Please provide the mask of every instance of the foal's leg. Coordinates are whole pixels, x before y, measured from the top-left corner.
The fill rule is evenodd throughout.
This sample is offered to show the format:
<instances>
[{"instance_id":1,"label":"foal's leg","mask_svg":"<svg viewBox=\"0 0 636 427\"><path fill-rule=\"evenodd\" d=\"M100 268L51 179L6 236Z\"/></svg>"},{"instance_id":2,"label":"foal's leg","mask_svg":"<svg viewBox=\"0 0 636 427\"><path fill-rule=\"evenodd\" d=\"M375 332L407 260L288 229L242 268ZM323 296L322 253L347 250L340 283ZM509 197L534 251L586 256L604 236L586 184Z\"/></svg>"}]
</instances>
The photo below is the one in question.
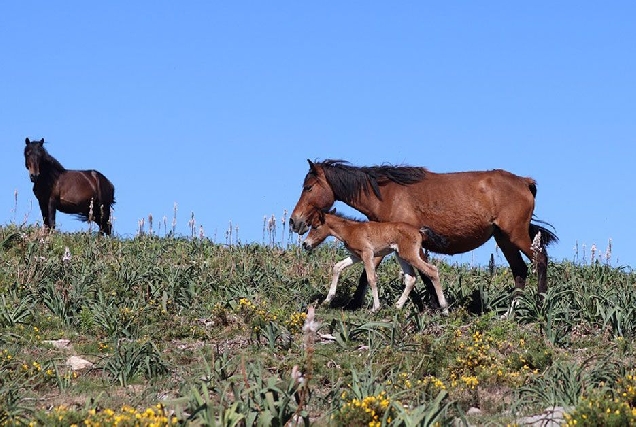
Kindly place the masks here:
<instances>
[{"instance_id":1,"label":"foal's leg","mask_svg":"<svg viewBox=\"0 0 636 427\"><path fill-rule=\"evenodd\" d=\"M345 269L350 266L360 261L360 259L352 255L347 258L335 264L333 268L332 280L328 294L324 302L325 304L329 304L335 296L340 273Z\"/></svg>"},{"instance_id":2,"label":"foal's leg","mask_svg":"<svg viewBox=\"0 0 636 427\"><path fill-rule=\"evenodd\" d=\"M433 294L436 294L436 290L434 285L430 278L426 275L420 271L420 276L424 284L425 293L429 301L428 301L432 309L439 309L439 298L433 298ZM424 304L422 300L416 291L411 294L411 301L416 304L422 312L424 308ZM424 250L420 248L420 257L426 262L428 262L428 256L424 252Z\"/></svg>"},{"instance_id":3,"label":"foal's leg","mask_svg":"<svg viewBox=\"0 0 636 427\"><path fill-rule=\"evenodd\" d=\"M365 295L368 283L367 272L366 267L362 272L356 289L352 298L347 305L345 309L351 310L355 310L359 309L363 306L364 300ZM374 261L374 272L380 263L384 257L376 257Z\"/></svg>"},{"instance_id":4,"label":"foal's leg","mask_svg":"<svg viewBox=\"0 0 636 427\"><path fill-rule=\"evenodd\" d=\"M413 259L406 259L413 265L432 282L437 298L439 305L442 310L442 314L447 315L448 313L448 305L441 286L438 269L435 265L425 262L420 256L418 251Z\"/></svg>"},{"instance_id":5,"label":"foal's leg","mask_svg":"<svg viewBox=\"0 0 636 427\"><path fill-rule=\"evenodd\" d=\"M378 258L373 256L373 254L363 254L363 259L365 270L367 274L367 278L371 287L373 299L373 303L372 312L376 312L380 309L380 305L377 284L377 280L376 267L375 260Z\"/></svg>"},{"instance_id":6,"label":"foal's leg","mask_svg":"<svg viewBox=\"0 0 636 427\"><path fill-rule=\"evenodd\" d=\"M404 274L404 281L405 287L403 293L396 304L396 308L400 309L402 308L414 287L416 280L415 272L412 266L398 255L396 253L396 257Z\"/></svg>"}]
</instances>

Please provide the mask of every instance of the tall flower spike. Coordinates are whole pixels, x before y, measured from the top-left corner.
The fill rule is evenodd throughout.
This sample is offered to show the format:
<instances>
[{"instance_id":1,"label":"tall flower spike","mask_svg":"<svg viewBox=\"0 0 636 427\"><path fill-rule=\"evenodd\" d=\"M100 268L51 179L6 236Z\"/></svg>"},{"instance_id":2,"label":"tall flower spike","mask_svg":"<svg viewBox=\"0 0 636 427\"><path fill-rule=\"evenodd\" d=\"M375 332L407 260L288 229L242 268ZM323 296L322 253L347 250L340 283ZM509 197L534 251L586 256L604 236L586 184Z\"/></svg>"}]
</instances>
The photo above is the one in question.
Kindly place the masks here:
<instances>
[{"instance_id":1,"label":"tall flower spike","mask_svg":"<svg viewBox=\"0 0 636 427\"><path fill-rule=\"evenodd\" d=\"M531 249L533 253L533 260L532 258L533 266L533 270L537 264L537 254L541 253L543 252L543 248L541 240L541 233L539 230L535 236L533 240L531 245Z\"/></svg>"},{"instance_id":2,"label":"tall flower spike","mask_svg":"<svg viewBox=\"0 0 636 427\"><path fill-rule=\"evenodd\" d=\"M64 254L62 258L63 263L64 262L67 262L71 260L72 256L69 247L65 247Z\"/></svg>"}]
</instances>

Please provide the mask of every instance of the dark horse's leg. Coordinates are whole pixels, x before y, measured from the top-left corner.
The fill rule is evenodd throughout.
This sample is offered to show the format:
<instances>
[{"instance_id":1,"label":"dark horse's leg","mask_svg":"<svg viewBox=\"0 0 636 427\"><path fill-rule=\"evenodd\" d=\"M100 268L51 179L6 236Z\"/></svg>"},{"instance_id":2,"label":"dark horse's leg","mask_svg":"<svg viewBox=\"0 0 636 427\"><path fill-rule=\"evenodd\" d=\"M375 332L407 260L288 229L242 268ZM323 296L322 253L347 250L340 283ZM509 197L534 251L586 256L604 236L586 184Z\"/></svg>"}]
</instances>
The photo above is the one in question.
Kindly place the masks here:
<instances>
[{"instance_id":1,"label":"dark horse's leg","mask_svg":"<svg viewBox=\"0 0 636 427\"><path fill-rule=\"evenodd\" d=\"M39 204L44 225L45 226L49 228L51 228L49 220L48 207L48 200L46 201L38 199Z\"/></svg>"},{"instance_id":2,"label":"dark horse's leg","mask_svg":"<svg viewBox=\"0 0 636 427\"><path fill-rule=\"evenodd\" d=\"M110 222L110 205L100 204L98 226L99 224L100 233L106 235L111 235L112 231L112 225Z\"/></svg>"},{"instance_id":3,"label":"dark horse's leg","mask_svg":"<svg viewBox=\"0 0 636 427\"><path fill-rule=\"evenodd\" d=\"M55 227L56 207L54 203L52 196L50 199L44 202L39 202L42 213L44 225L50 229L54 229Z\"/></svg>"}]
</instances>

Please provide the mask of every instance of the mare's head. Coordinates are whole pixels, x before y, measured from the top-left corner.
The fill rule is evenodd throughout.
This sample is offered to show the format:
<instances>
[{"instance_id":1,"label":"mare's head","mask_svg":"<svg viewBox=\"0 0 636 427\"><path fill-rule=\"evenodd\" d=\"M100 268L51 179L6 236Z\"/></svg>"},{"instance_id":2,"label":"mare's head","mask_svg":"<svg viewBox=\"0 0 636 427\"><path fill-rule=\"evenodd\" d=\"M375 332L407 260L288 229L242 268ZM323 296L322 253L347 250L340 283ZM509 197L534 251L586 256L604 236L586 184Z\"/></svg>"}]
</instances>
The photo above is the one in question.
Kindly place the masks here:
<instances>
[{"instance_id":1,"label":"mare's head","mask_svg":"<svg viewBox=\"0 0 636 427\"><path fill-rule=\"evenodd\" d=\"M25 140L26 145L24 149L25 165L26 168L29 172L29 177L32 182L36 182L40 174L42 160L46 157L46 149L43 147L44 141L43 137L40 141L30 141L28 137Z\"/></svg>"},{"instance_id":2,"label":"mare's head","mask_svg":"<svg viewBox=\"0 0 636 427\"><path fill-rule=\"evenodd\" d=\"M303 248L309 251L321 244L325 239L331 235L331 228L327 225L325 225L325 210L318 210L311 215L309 220L310 230L302 244ZM335 209L334 209L329 213L335 213Z\"/></svg>"},{"instance_id":3,"label":"mare's head","mask_svg":"<svg viewBox=\"0 0 636 427\"><path fill-rule=\"evenodd\" d=\"M327 180L325 174L322 164L316 164L307 159L310 169L304 180L301 195L289 219L289 224L292 231L302 235L308 231L310 224L307 223L320 215L315 215L316 213L330 208L335 203L335 196L331 186Z\"/></svg>"}]
</instances>

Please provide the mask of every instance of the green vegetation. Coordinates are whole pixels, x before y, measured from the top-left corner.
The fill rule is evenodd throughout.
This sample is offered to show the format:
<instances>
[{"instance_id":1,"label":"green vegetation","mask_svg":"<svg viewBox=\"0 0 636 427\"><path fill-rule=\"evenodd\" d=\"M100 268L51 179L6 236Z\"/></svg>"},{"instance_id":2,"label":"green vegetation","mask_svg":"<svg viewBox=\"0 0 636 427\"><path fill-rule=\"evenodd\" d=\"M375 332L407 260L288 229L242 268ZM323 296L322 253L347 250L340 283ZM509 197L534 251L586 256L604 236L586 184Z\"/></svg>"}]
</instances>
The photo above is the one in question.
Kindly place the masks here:
<instances>
[{"instance_id":1,"label":"green vegetation","mask_svg":"<svg viewBox=\"0 0 636 427\"><path fill-rule=\"evenodd\" d=\"M395 426L444 425L462 419L474 425L507 425L555 406L566 407L565 423L575 425L636 425L636 388L633 339L636 334L636 279L630 270L599 264L552 263L549 267L549 291L543 300L536 295L536 278L532 277L511 318L501 319L509 305L513 279L507 266L487 270L435 261L452 310L446 318L430 308L420 313L410 301L401 312L393 308L402 288L397 262L390 258L378 269L382 309L377 313L341 309L357 285L360 267L344 272L334 306L311 306L325 297L333 263L344 256L343 248L325 244L309 255L294 245L286 249L271 245L220 245L207 240L144 235L128 240L101 238L91 233L46 233L36 228L0 226L0 425L91 426L125 425L265 426L302 425ZM91 363L81 369L72 369L67 363L72 355Z\"/></svg>"}]
</instances>

